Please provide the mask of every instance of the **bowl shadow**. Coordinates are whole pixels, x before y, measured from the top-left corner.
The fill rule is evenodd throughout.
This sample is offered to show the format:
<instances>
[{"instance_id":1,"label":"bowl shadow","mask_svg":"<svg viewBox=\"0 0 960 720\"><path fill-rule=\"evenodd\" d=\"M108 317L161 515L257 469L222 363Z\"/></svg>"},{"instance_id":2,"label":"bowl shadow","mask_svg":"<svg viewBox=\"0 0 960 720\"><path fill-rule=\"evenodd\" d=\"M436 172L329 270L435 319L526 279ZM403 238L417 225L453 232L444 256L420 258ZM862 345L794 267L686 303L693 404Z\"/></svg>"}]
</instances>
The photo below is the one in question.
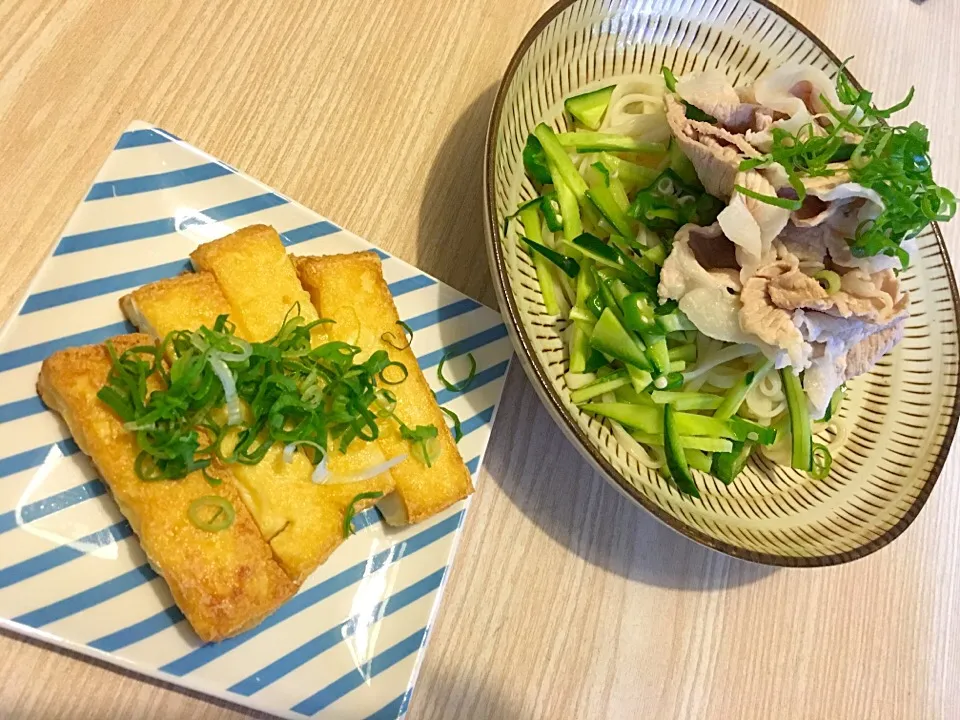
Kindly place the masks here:
<instances>
[{"instance_id":1,"label":"bowl shadow","mask_svg":"<svg viewBox=\"0 0 960 720\"><path fill-rule=\"evenodd\" d=\"M415 260L419 268L469 296L495 308L496 300L486 258L483 213L483 169L485 133L497 86L491 85L482 92L464 111L455 122L439 147L427 179L424 197L419 214L419 228Z\"/></svg>"}]
</instances>

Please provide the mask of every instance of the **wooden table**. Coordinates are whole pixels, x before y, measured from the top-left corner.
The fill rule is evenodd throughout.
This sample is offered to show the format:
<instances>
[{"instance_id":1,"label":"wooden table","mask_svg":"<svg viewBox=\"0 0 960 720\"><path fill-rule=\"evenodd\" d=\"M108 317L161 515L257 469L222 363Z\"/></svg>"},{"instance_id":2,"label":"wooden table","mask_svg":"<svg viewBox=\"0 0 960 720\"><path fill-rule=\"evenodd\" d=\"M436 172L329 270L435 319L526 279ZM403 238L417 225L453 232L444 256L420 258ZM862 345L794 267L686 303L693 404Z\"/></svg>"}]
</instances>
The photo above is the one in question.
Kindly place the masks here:
<instances>
[{"instance_id":1,"label":"wooden table","mask_svg":"<svg viewBox=\"0 0 960 720\"><path fill-rule=\"evenodd\" d=\"M716 555L671 532L609 488L562 438L517 366L510 375L476 498L410 709L410 718L947 718L960 716L960 466L955 452L929 504L911 529L889 548L853 564L824 570L773 570ZM481 169L484 133L497 82L520 38L548 4L510 0L461 1L237 0L0 0L0 180L4 233L0 242L0 316L7 317L125 124L135 118L151 120L490 305L495 302L483 247ZM960 191L960 147L956 140L960 94L960 4L953 0L785 0L781 3L843 56L855 54L854 72L888 105L917 83L918 97L907 114L931 125L939 181ZM233 718L242 712L12 637L0 634L0 716L20 718ZM947 228L954 251L960 232Z\"/></svg>"}]
</instances>

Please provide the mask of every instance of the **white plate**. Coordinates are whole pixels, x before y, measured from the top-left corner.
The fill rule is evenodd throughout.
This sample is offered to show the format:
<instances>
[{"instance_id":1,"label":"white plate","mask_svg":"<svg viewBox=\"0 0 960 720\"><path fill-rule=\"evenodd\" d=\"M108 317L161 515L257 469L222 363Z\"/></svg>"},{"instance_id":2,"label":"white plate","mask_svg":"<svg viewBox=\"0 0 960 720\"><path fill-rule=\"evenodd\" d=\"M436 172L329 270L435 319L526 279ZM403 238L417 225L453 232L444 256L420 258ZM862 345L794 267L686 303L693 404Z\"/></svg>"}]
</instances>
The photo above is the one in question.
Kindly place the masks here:
<instances>
[{"instance_id":1,"label":"white plate","mask_svg":"<svg viewBox=\"0 0 960 720\"><path fill-rule=\"evenodd\" d=\"M20 309L0 335L0 624L12 630L78 651L144 674L280 716L399 718L404 714L468 503L462 502L426 522L400 530L386 528L372 509L357 519L358 532L310 577L298 594L253 630L218 644L201 644L181 615L162 580L149 567L139 545L87 459L76 448L64 424L41 404L34 388L41 360L60 348L91 343L134 329L123 318L116 301L133 287L182 272L195 245L257 222L273 225L295 254L330 254L372 249L369 243L152 125L137 121L122 136L31 286ZM462 417L464 434L458 448L476 479L511 355L511 344L498 314L378 249L401 317L415 330L413 349L440 403ZM464 394L443 389L435 368L446 352L469 353L477 359L477 379ZM447 377L466 372L466 362L453 360Z\"/></svg>"}]
</instances>

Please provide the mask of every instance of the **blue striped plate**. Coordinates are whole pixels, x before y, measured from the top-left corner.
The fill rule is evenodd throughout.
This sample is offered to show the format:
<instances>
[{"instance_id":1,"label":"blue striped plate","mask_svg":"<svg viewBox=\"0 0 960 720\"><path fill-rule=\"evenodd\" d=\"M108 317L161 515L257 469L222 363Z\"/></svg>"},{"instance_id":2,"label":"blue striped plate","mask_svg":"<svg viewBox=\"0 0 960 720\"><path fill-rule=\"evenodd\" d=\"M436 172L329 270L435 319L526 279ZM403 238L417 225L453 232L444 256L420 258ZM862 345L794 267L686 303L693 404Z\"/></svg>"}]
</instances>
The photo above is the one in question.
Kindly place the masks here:
<instances>
[{"instance_id":1,"label":"blue striped plate","mask_svg":"<svg viewBox=\"0 0 960 720\"><path fill-rule=\"evenodd\" d=\"M297 595L255 629L219 644L201 644L188 627L162 580L150 569L135 537L58 417L43 407L34 391L40 361L54 351L133 330L118 310L118 298L133 287L182 272L195 245L254 223L272 224L295 254L329 254L371 249L367 242L156 127L137 121L121 137L30 289L19 311L0 334L0 598L0 625L151 676L283 717L395 718L403 715L467 507L464 502L419 525L399 530L386 528L372 509L357 519L358 532L317 570ZM416 332L412 346L440 402L463 418L462 454L475 477L484 452L512 349L500 315L378 249L399 313ZM446 352L476 357L478 377L466 393L449 392L438 381L436 367ZM451 361L451 378L467 371L465 359Z\"/></svg>"}]
</instances>

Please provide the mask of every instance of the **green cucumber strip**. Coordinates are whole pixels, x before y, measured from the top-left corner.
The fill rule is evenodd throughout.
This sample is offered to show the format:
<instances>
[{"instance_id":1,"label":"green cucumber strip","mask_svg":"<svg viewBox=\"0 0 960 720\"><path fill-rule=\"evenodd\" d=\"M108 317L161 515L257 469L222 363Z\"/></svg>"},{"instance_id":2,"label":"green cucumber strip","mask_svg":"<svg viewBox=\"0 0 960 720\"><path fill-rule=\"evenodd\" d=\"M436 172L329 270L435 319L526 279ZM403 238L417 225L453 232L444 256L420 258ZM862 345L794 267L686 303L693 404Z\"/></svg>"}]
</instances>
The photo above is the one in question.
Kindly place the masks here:
<instances>
[{"instance_id":1,"label":"green cucumber strip","mask_svg":"<svg viewBox=\"0 0 960 720\"><path fill-rule=\"evenodd\" d=\"M557 290L550 266L550 260L542 254L544 250L549 250L541 244L542 240L540 223L539 202L533 202L523 205L517 213L525 235L524 239L528 245L543 298L545 308L547 313L555 316L560 314L560 309L557 299Z\"/></svg>"},{"instance_id":2,"label":"green cucumber strip","mask_svg":"<svg viewBox=\"0 0 960 720\"><path fill-rule=\"evenodd\" d=\"M583 228L579 204L575 193L571 187L563 180L558 171L552 169L554 180L554 187L557 194L558 203L563 223L563 236L569 242L582 233Z\"/></svg>"},{"instance_id":3,"label":"green cucumber strip","mask_svg":"<svg viewBox=\"0 0 960 720\"><path fill-rule=\"evenodd\" d=\"M633 230L631 220L620 206L609 186L603 183L593 183L587 191L586 195L606 221L622 236L635 242L636 235Z\"/></svg>"},{"instance_id":4,"label":"green cucumber strip","mask_svg":"<svg viewBox=\"0 0 960 720\"><path fill-rule=\"evenodd\" d=\"M721 421L711 417L683 412L676 412L676 421L680 434L685 435L736 439L736 435L727 422Z\"/></svg>"},{"instance_id":5,"label":"green cucumber strip","mask_svg":"<svg viewBox=\"0 0 960 720\"><path fill-rule=\"evenodd\" d=\"M649 369L649 364L643 351L625 329L609 307L604 310L595 326L589 343L593 349L641 369Z\"/></svg>"},{"instance_id":6,"label":"green cucumber strip","mask_svg":"<svg viewBox=\"0 0 960 720\"><path fill-rule=\"evenodd\" d=\"M662 411L657 407L623 403L590 403L582 406L580 410L612 419L627 427L653 434L662 432Z\"/></svg>"},{"instance_id":7,"label":"green cucumber strip","mask_svg":"<svg viewBox=\"0 0 960 720\"><path fill-rule=\"evenodd\" d=\"M653 382L653 377L649 371L638 368L632 365L627 365L627 369L631 384L631 387L634 393L641 394L645 397L650 397L643 391Z\"/></svg>"},{"instance_id":8,"label":"green cucumber strip","mask_svg":"<svg viewBox=\"0 0 960 720\"><path fill-rule=\"evenodd\" d=\"M590 130L598 130L608 107L615 85L607 87L571 97L565 100L564 107L568 113Z\"/></svg>"},{"instance_id":9,"label":"green cucumber strip","mask_svg":"<svg viewBox=\"0 0 960 720\"><path fill-rule=\"evenodd\" d=\"M690 410L701 410L716 409L722 401L720 397L707 393L654 390L651 394L652 400L657 404L674 404L676 409L681 411Z\"/></svg>"},{"instance_id":10,"label":"green cucumber strip","mask_svg":"<svg viewBox=\"0 0 960 720\"><path fill-rule=\"evenodd\" d=\"M738 412L748 393L773 367L773 360L762 360L752 371L748 372L732 387L727 391L723 402L714 414L717 419L727 419L733 417Z\"/></svg>"},{"instance_id":11,"label":"green cucumber strip","mask_svg":"<svg viewBox=\"0 0 960 720\"><path fill-rule=\"evenodd\" d=\"M561 133L556 136L558 142L565 150L573 150L580 153L605 151L612 152L643 153L657 155L666 155L667 149L663 144L641 142L629 136L602 132L590 132L580 131ZM535 133L543 146L546 153L550 158L550 151L540 134L535 129Z\"/></svg>"},{"instance_id":12,"label":"green cucumber strip","mask_svg":"<svg viewBox=\"0 0 960 720\"><path fill-rule=\"evenodd\" d=\"M709 438L685 436L681 436L680 441L682 447L686 450L696 450L706 452L717 452L721 453L728 452L733 448L734 441L722 438ZM630 434L634 439L643 444L659 447L664 446L664 436L660 434L651 434L635 431Z\"/></svg>"},{"instance_id":13,"label":"green cucumber strip","mask_svg":"<svg viewBox=\"0 0 960 720\"><path fill-rule=\"evenodd\" d=\"M671 362L682 361L689 363L696 361L697 352L697 348L696 344L684 344L669 349L669 357Z\"/></svg>"},{"instance_id":14,"label":"green cucumber strip","mask_svg":"<svg viewBox=\"0 0 960 720\"><path fill-rule=\"evenodd\" d=\"M690 471L689 464L683 449L676 410L668 404L663 407L663 421L664 449L666 457L666 463L675 484L681 492L699 498L699 493Z\"/></svg>"},{"instance_id":15,"label":"green cucumber strip","mask_svg":"<svg viewBox=\"0 0 960 720\"><path fill-rule=\"evenodd\" d=\"M572 190L578 201L582 201L588 188L586 182L582 177L559 140L557 135L547 124L541 123L534 128L534 134L539 141L547 159L554 182L556 187L558 178ZM565 216L567 212L560 204Z\"/></svg>"},{"instance_id":16,"label":"green cucumber strip","mask_svg":"<svg viewBox=\"0 0 960 720\"><path fill-rule=\"evenodd\" d=\"M630 378L625 370L621 370L600 379L571 393L571 401L575 404L582 404L598 396L608 392L612 392L618 388L631 383Z\"/></svg>"},{"instance_id":17,"label":"green cucumber strip","mask_svg":"<svg viewBox=\"0 0 960 720\"><path fill-rule=\"evenodd\" d=\"M709 473L712 463L711 455L700 450L685 447L684 451L689 467L704 472Z\"/></svg>"},{"instance_id":18,"label":"green cucumber strip","mask_svg":"<svg viewBox=\"0 0 960 720\"><path fill-rule=\"evenodd\" d=\"M777 436L777 432L775 428L767 426L763 426L736 416L733 416L728 422L738 441L747 441L762 445L772 445L775 441Z\"/></svg>"},{"instance_id":19,"label":"green cucumber strip","mask_svg":"<svg viewBox=\"0 0 960 720\"><path fill-rule=\"evenodd\" d=\"M576 322L571 336L570 357L570 372L577 373L582 373L586 371L587 359L591 351L589 340L590 335Z\"/></svg>"},{"instance_id":20,"label":"green cucumber strip","mask_svg":"<svg viewBox=\"0 0 960 720\"><path fill-rule=\"evenodd\" d=\"M811 422L806 397L803 391L800 379L789 366L780 370L781 379L786 397L790 422L791 442L791 466L796 469L810 472L813 466Z\"/></svg>"},{"instance_id":21,"label":"green cucumber strip","mask_svg":"<svg viewBox=\"0 0 960 720\"><path fill-rule=\"evenodd\" d=\"M638 189L646 189L656 180L660 173L658 169L651 168L618 157L608 153L601 153L598 158L611 173L612 178L616 178L625 185Z\"/></svg>"}]
</instances>

